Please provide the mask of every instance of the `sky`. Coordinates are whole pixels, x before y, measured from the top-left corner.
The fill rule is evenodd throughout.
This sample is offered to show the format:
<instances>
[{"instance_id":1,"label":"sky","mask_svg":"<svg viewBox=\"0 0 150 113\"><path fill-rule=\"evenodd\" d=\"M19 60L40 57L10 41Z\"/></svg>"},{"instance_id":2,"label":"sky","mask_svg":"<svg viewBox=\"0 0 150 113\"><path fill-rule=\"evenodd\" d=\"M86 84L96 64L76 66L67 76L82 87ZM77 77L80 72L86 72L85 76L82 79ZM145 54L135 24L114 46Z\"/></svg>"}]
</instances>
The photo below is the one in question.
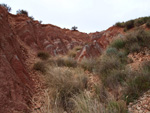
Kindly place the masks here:
<instances>
[{"instance_id":1,"label":"sky","mask_svg":"<svg viewBox=\"0 0 150 113\"><path fill-rule=\"evenodd\" d=\"M41 22L44 24L52 24L58 26L62 28L66 28L71 29L72 26L77 26L79 31L88 33L93 32L105 30L113 25L117 22L128 21L126 20L134 19L140 17L146 16L150 16L150 0L0 0L0 3L4 3L10 6L12 9L11 13L16 14L17 9L23 9L29 12L29 16L33 16L35 20L43 21Z\"/></svg>"}]
</instances>

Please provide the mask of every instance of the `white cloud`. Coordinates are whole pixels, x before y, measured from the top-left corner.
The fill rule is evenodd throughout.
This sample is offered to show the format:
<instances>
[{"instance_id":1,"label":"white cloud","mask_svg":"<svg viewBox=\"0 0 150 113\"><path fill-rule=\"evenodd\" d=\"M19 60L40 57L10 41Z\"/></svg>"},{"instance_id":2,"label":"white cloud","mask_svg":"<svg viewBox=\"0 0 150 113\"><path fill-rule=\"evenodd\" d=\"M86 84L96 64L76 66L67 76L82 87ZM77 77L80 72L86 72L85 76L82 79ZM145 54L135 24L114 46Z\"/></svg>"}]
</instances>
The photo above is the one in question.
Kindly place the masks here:
<instances>
[{"instance_id":1,"label":"white cloud","mask_svg":"<svg viewBox=\"0 0 150 113\"><path fill-rule=\"evenodd\" d=\"M24 9L28 11L30 16L31 15L36 19L41 20L45 23L49 23L62 27L70 28L75 25L78 26L79 30L85 32L89 32L100 31L109 27L114 24L118 21L125 21L131 19L137 18L143 16L150 16L150 9L149 4L150 6L150 0L24 0L26 1L18 0L1 0L1 3L5 3L11 6L12 8L12 13L14 13L19 9Z\"/></svg>"}]
</instances>

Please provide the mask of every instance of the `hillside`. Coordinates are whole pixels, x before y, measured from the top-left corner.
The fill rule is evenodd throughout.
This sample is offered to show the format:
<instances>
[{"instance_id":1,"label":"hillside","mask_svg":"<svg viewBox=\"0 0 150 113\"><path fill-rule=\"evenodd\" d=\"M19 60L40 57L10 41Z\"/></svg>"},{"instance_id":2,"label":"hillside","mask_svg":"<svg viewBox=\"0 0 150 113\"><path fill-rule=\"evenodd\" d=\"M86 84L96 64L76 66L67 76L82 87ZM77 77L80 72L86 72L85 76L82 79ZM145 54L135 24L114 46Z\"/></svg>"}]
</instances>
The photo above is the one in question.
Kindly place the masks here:
<instances>
[{"instance_id":1,"label":"hillside","mask_svg":"<svg viewBox=\"0 0 150 113\"><path fill-rule=\"evenodd\" d=\"M97 32L89 34L62 28L49 24L42 24L38 21L31 18L23 14L14 15L7 12L6 8L0 6L0 78L0 113L23 113L36 112L44 113L49 112L60 113L63 111L69 113L73 112L84 113L98 113L95 111L102 110L101 112L110 112L113 108L113 113L122 113L126 112L128 104L139 98L144 93L149 96L149 92L145 93L150 89L149 79L150 73L149 68L149 64L145 64L149 69L145 72L141 71L140 66L150 61L150 46L149 48L150 40L150 28L144 23L138 26L125 30L124 29L125 25L121 26L115 25L102 32ZM132 68L145 77L143 81L147 83L143 91L137 90L141 93L135 94L137 98L132 98L132 95L121 92L125 90L126 85L130 80L129 73L122 73L127 77L119 79L116 75L112 74L112 71L119 73L124 70L127 71L125 67L130 67ZM136 38L140 35L136 35L130 38L135 38L135 40L127 42L122 41L122 39L126 39L130 32L135 34L142 33L141 38ZM116 77L116 79L110 77L102 78L108 73ZM125 100L121 98L122 94L130 97L129 99ZM121 39L120 43L114 44L116 39L117 40ZM146 113L150 111L148 105L147 109ZM103 67L108 61L108 66ZM109 98L113 103L108 103ZM110 68L111 63L115 63ZM80 103L81 100L86 103ZM135 106L130 103L131 107ZM115 84L111 84L111 80ZM124 111L116 111L119 109ZM109 72L104 71L109 69ZM133 77L137 78L133 74ZM113 59L110 58L111 55Z\"/></svg>"}]
</instances>

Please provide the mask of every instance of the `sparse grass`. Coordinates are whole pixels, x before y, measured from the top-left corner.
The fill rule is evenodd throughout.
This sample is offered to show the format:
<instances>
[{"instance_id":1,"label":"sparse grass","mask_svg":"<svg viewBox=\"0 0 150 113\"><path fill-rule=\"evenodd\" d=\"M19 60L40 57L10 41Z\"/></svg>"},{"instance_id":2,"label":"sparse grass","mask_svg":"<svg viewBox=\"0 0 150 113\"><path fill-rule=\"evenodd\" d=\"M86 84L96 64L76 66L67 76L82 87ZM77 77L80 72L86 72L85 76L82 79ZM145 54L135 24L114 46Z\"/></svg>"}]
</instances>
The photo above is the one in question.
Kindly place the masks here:
<instances>
[{"instance_id":1,"label":"sparse grass","mask_svg":"<svg viewBox=\"0 0 150 113\"><path fill-rule=\"evenodd\" d=\"M82 46L75 46L72 50L68 51L68 56L70 57L74 57L72 58L76 57L78 50L79 52L82 48Z\"/></svg>"},{"instance_id":2,"label":"sparse grass","mask_svg":"<svg viewBox=\"0 0 150 113\"><path fill-rule=\"evenodd\" d=\"M68 52L68 56L74 58L76 57L77 51L76 52L73 48L73 50L71 50Z\"/></svg>"},{"instance_id":3,"label":"sparse grass","mask_svg":"<svg viewBox=\"0 0 150 113\"><path fill-rule=\"evenodd\" d=\"M68 67L76 67L77 66L77 62L74 58L65 56L64 57L60 56L59 56L54 59L50 59L54 61L53 62L56 66L63 67L63 66Z\"/></svg>"},{"instance_id":4,"label":"sparse grass","mask_svg":"<svg viewBox=\"0 0 150 113\"><path fill-rule=\"evenodd\" d=\"M104 107L97 99L91 98L91 97L88 93L84 92L80 93L82 94L76 95L72 98L73 103L74 101L75 106L73 112L74 113L104 113L105 108Z\"/></svg>"},{"instance_id":5,"label":"sparse grass","mask_svg":"<svg viewBox=\"0 0 150 113\"><path fill-rule=\"evenodd\" d=\"M131 47L129 48L128 48L131 53L135 52L139 52L141 48L138 43L133 43Z\"/></svg>"},{"instance_id":6,"label":"sparse grass","mask_svg":"<svg viewBox=\"0 0 150 113\"><path fill-rule=\"evenodd\" d=\"M87 70L91 72L95 72L94 71L96 64L97 66L98 60L93 58L92 60L92 58L90 59L84 58L86 59L82 59L82 61L78 64L85 70Z\"/></svg>"},{"instance_id":7,"label":"sparse grass","mask_svg":"<svg viewBox=\"0 0 150 113\"><path fill-rule=\"evenodd\" d=\"M80 93L80 91L84 91L86 88L87 81L87 77L82 69L70 69L63 67L65 68L60 67L56 67L54 68L49 70L47 75L46 78L46 83L48 87L51 91L52 98L55 103L57 103L57 105L63 106L64 109L67 110L72 107L72 105L69 101L69 100L73 95Z\"/></svg>"},{"instance_id":8,"label":"sparse grass","mask_svg":"<svg viewBox=\"0 0 150 113\"><path fill-rule=\"evenodd\" d=\"M150 74L149 76L150 70L150 62L148 61L144 63L142 69L137 72L131 71L128 76L126 89L125 92L125 100L127 101L127 105L130 102L134 101L136 99L140 96L146 91L150 89Z\"/></svg>"},{"instance_id":9,"label":"sparse grass","mask_svg":"<svg viewBox=\"0 0 150 113\"><path fill-rule=\"evenodd\" d=\"M46 60L50 57L49 53L42 51L40 53L39 51L37 55L40 59L44 60Z\"/></svg>"},{"instance_id":10,"label":"sparse grass","mask_svg":"<svg viewBox=\"0 0 150 113\"><path fill-rule=\"evenodd\" d=\"M150 69L150 62L143 63L141 70L135 72L129 68L127 64L128 58L128 54L134 52L138 52L144 47L149 48L150 37L150 33L142 30L138 30L127 35L126 38L113 41L104 53L100 58L87 59L83 59L81 62L77 63L72 57L64 56L55 57L50 59L46 61L39 62L35 64L34 69L39 70L46 75L45 78L47 86L50 92L51 106L53 107L54 111L61 108L63 112L64 111L75 113L127 113L126 103L132 102L140 96L146 91L150 88L150 75L149 77ZM115 96L109 100L108 90L119 90L116 88L121 88L122 93L117 97L118 101L114 100L117 98ZM90 84L91 76L89 80L88 77L85 73L86 70L90 71L89 75L99 77L100 81L93 82L91 86ZM125 97L125 101L119 100L122 98L121 96ZM73 49L77 51L79 49Z\"/></svg>"},{"instance_id":11,"label":"sparse grass","mask_svg":"<svg viewBox=\"0 0 150 113\"><path fill-rule=\"evenodd\" d=\"M127 73L125 71L121 70L113 70L108 74L110 75L106 75L108 76L103 80L105 81L103 81L105 86L111 88L112 89L118 86L119 85L121 85L126 79Z\"/></svg>"},{"instance_id":12,"label":"sparse grass","mask_svg":"<svg viewBox=\"0 0 150 113\"><path fill-rule=\"evenodd\" d=\"M103 55L101 58L100 64L98 66L97 64L96 71L97 73L101 75L103 75L103 77L107 77L105 76L109 75L109 72L115 69L121 69L123 65L122 66L121 60L120 62L117 56L111 56Z\"/></svg>"},{"instance_id":13,"label":"sparse grass","mask_svg":"<svg viewBox=\"0 0 150 113\"><path fill-rule=\"evenodd\" d=\"M110 101L107 106L107 110L106 113L127 113L127 109L126 102L122 100L118 101L112 100L114 101Z\"/></svg>"},{"instance_id":14,"label":"sparse grass","mask_svg":"<svg viewBox=\"0 0 150 113\"><path fill-rule=\"evenodd\" d=\"M78 95L75 95L72 99L75 104L74 111L73 109L73 113L127 113L127 107L125 101L121 100L119 101L111 100L107 100L108 102L105 106L99 101L95 98L92 98L88 93L84 92Z\"/></svg>"}]
</instances>

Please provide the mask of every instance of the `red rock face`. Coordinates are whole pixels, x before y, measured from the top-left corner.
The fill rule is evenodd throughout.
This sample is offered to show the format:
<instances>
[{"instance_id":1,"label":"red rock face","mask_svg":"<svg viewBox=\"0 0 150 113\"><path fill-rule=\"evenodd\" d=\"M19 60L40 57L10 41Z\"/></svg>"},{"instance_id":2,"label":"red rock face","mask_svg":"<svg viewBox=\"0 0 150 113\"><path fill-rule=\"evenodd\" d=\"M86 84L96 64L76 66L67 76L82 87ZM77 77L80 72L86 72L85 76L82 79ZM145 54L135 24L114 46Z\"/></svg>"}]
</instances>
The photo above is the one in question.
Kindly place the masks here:
<instances>
[{"instance_id":1,"label":"red rock face","mask_svg":"<svg viewBox=\"0 0 150 113\"><path fill-rule=\"evenodd\" d=\"M123 28L119 28L114 26L112 27L111 27L105 31L100 32L92 33L89 34L90 38L89 44L88 42L77 55L76 58L79 62L80 61L84 58L87 57L85 58L90 58L98 56L102 54L102 53L113 39L116 37L123 38L124 36Z\"/></svg>"},{"instance_id":2,"label":"red rock face","mask_svg":"<svg viewBox=\"0 0 150 113\"><path fill-rule=\"evenodd\" d=\"M24 65L25 56L22 55L21 50L21 46L18 42L16 36L13 31L8 21L8 14L5 9L0 7L0 101L0 112L3 113L11 113L16 110L17 111L23 111L28 112L27 104L29 101L28 97L29 98L31 91L30 93L29 88L32 88L32 83L28 73L25 68Z\"/></svg>"},{"instance_id":3,"label":"red rock face","mask_svg":"<svg viewBox=\"0 0 150 113\"><path fill-rule=\"evenodd\" d=\"M2 7L0 7L0 79L0 113L13 113L14 111L23 112L29 112L29 106L31 97L34 90L34 84L29 73L28 68L25 63L31 53L28 51L31 50L35 52L35 53L40 50L44 50L49 52L49 53L53 55L62 54L66 54L70 48L71 49L77 45L83 45L87 42L91 40L89 40L89 35L85 33L81 33L77 31L73 31L66 29L62 29L58 27L51 25L41 25L38 21L34 21L27 17L23 15L14 15L10 14Z\"/></svg>"},{"instance_id":4,"label":"red rock face","mask_svg":"<svg viewBox=\"0 0 150 113\"><path fill-rule=\"evenodd\" d=\"M67 29L62 29L53 25L42 25L37 21L32 20L28 17L24 15L13 15L8 13L4 8L0 7L0 101L0 113L12 113L15 111L20 111L29 112L30 99L34 90L34 83L31 78L33 77L29 74L29 70L25 63L26 61L32 53L28 51L31 50L35 52L42 50L48 51L53 56L60 54L65 54L71 49L75 46L79 45L83 46L82 50L77 54L76 58L79 62L82 58L86 57L90 58L91 57L95 57L101 54L107 46L113 37L120 36L118 37L123 37L123 29L115 27L112 27L105 31L88 34L76 31L72 31Z\"/></svg>"}]
</instances>

